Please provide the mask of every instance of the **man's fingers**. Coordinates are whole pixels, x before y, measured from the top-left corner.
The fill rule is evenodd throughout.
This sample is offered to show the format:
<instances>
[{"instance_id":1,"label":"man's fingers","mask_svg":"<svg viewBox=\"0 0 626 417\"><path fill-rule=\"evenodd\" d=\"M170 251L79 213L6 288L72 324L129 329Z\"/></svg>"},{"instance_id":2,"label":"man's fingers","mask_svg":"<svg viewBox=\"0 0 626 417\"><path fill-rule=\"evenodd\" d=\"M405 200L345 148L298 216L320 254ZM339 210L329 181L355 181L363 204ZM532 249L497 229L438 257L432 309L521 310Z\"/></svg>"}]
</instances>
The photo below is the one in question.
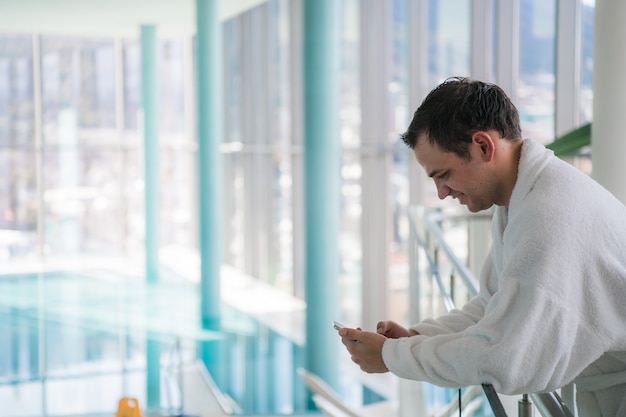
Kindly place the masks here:
<instances>
[{"instance_id":1,"label":"man's fingers","mask_svg":"<svg viewBox=\"0 0 626 417\"><path fill-rule=\"evenodd\" d=\"M360 330L358 330L347 328L343 328L338 331L338 334L344 339L348 339L352 341L357 341L358 339L358 335L360 332Z\"/></svg>"},{"instance_id":2,"label":"man's fingers","mask_svg":"<svg viewBox=\"0 0 626 417\"><path fill-rule=\"evenodd\" d=\"M338 330L338 334L342 337L347 337L349 333L350 333L352 329L346 328L341 328Z\"/></svg>"},{"instance_id":3,"label":"man's fingers","mask_svg":"<svg viewBox=\"0 0 626 417\"><path fill-rule=\"evenodd\" d=\"M387 330L387 326L386 322L384 322L380 321L382 322L378 322L376 331L379 334L385 335L388 329Z\"/></svg>"},{"instance_id":4,"label":"man's fingers","mask_svg":"<svg viewBox=\"0 0 626 417\"><path fill-rule=\"evenodd\" d=\"M369 369L367 362L362 362L364 361L360 360L358 356L352 355L351 358L352 362L353 362L357 365L358 365L361 370L362 371L368 373L373 373L373 370Z\"/></svg>"}]
</instances>

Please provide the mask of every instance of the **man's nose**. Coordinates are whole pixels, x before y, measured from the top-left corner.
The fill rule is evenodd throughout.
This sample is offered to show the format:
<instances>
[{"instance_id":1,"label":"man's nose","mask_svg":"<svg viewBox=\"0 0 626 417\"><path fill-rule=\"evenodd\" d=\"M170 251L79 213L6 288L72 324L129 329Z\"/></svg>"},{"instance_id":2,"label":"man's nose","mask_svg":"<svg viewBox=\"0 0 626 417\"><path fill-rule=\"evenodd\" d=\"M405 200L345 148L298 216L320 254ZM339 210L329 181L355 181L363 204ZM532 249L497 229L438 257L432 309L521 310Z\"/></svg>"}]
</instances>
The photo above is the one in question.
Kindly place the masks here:
<instances>
[{"instance_id":1,"label":"man's nose","mask_svg":"<svg viewBox=\"0 0 626 417\"><path fill-rule=\"evenodd\" d=\"M444 199L450 194L451 190L447 185L436 182L436 186L438 194L438 197L442 200Z\"/></svg>"}]
</instances>

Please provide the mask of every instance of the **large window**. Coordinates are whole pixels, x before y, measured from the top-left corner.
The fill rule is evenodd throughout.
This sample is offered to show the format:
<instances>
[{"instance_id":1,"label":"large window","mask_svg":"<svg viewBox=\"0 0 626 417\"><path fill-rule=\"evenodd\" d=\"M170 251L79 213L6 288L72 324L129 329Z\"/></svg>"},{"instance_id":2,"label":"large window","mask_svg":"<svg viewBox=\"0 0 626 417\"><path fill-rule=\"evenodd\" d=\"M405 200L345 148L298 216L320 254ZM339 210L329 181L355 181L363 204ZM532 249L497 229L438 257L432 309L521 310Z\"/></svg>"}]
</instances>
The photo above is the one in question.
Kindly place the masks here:
<instances>
[{"instance_id":1,"label":"large window","mask_svg":"<svg viewBox=\"0 0 626 417\"><path fill-rule=\"evenodd\" d=\"M0 202L0 259L87 254L138 254L143 250L144 222L140 47L137 39L19 35L0 35L0 160L4 178ZM405 0L382 2L340 1L341 33L339 137L342 143L341 288L345 314L358 321L367 293L362 281L370 272L401 292L404 288L407 229L406 210L408 202L410 152L397 141L415 109L407 105L412 77L421 77L429 89L449 76L471 75L473 26L478 24L469 0L428 1L426 7L425 75L409 72L408 32L412 25L421 24L406 12L414 5ZM224 255L227 263L294 296L302 297L303 238L301 112L301 4L284 0L273 0L224 22L224 145L225 189ZM180 251L194 251L197 243L196 177L192 39L168 37L159 43L160 237L165 260L175 262ZM524 134L549 143L555 136L555 80L561 76L555 60L557 1L521 0L517 12L510 13L519 25L510 25L517 33L519 73L514 94L522 116ZM591 97L593 2L580 0L580 94L573 108L582 124L591 121ZM499 55L506 46L497 46L484 49L485 54ZM484 2L497 17L498 2ZM480 24L497 26L496 18ZM484 29L485 39L497 31ZM398 305L386 291L389 305ZM380 258L382 267L370 261ZM366 21L374 18L381 27Z\"/></svg>"},{"instance_id":2,"label":"large window","mask_svg":"<svg viewBox=\"0 0 626 417\"><path fill-rule=\"evenodd\" d=\"M520 15L520 80L517 106L520 114L524 137L532 137L545 143L553 142L555 135L554 121L555 109L555 43L556 21L556 1L534 0L525 0L520 2L521 6Z\"/></svg>"},{"instance_id":3,"label":"large window","mask_svg":"<svg viewBox=\"0 0 626 417\"><path fill-rule=\"evenodd\" d=\"M290 107L291 103L290 62L291 40L289 29L289 2L276 0L260 6L226 22L224 28L225 135L223 148L226 174L225 179L225 257L227 262L252 276L292 294L294 290L294 230L293 211L294 199L293 190L301 186L294 182L293 162L301 157L296 135L292 134Z\"/></svg>"},{"instance_id":4,"label":"large window","mask_svg":"<svg viewBox=\"0 0 626 417\"><path fill-rule=\"evenodd\" d=\"M120 217L119 173L120 167L118 144L115 128L115 95L114 46L112 40L105 40L44 36L41 41L41 71L43 131L41 148L43 179L43 240L44 254L52 256L85 253L107 254L119 251L120 231L118 226Z\"/></svg>"},{"instance_id":5,"label":"large window","mask_svg":"<svg viewBox=\"0 0 626 417\"><path fill-rule=\"evenodd\" d=\"M3 181L0 182L0 259L4 262L10 259L36 256L38 203L37 194L37 182L35 128L35 111L33 81L33 42L31 36L19 35L0 35L0 168Z\"/></svg>"},{"instance_id":6,"label":"large window","mask_svg":"<svg viewBox=\"0 0 626 417\"><path fill-rule=\"evenodd\" d=\"M593 28L595 4L595 0L584 0L582 3L581 28L580 73L580 103L576 103L580 106L580 123L589 123L592 119L593 95L592 84L593 62Z\"/></svg>"},{"instance_id":7,"label":"large window","mask_svg":"<svg viewBox=\"0 0 626 417\"><path fill-rule=\"evenodd\" d=\"M429 83L432 87L450 76L467 76L470 72L470 56L471 0L446 0L442 1L430 0L428 4L428 19L430 44L429 49L428 63L430 76Z\"/></svg>"},{"instance_id":8,"label":"large window","mask_svg":"<svg viewBox=\"0 0 626 417\"><path fill-rule=\"evenodd\" d=\"M137 40L125 40L51 36L38 37L2 35L0 45L0 108L0 158L4 159L6 186L0 221L3 234L1 256L8 258L31 256L117 255L142 252L143 248L143 182L140 87L140 60ZM161 42L159 50L160 86L160 141L161 149L160 179L162 240L167 248L193 248L196 242L193 224L195 145L186 116L191 110L188 104L190 48L186 48L183 40L172 39Z\"/></svg>"}]
</instances>

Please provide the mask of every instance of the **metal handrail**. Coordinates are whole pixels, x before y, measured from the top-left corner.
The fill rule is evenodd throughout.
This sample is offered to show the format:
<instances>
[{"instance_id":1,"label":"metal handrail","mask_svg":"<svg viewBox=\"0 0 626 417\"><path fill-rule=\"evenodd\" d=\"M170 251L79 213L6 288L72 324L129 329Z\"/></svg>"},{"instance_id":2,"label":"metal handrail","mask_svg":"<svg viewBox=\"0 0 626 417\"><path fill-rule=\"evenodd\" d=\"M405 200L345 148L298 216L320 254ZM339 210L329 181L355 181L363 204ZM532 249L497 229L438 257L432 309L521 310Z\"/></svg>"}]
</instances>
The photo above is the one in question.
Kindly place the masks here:
<instances>
[{"instance_id":1,"label":"metal handrail","mask_svg":"<svg viewBox=\"0 0 626 417\"><path fill-rule=\"evenodd\" d=\"M456 257L450 247L446 243L441 230L438 226L437 220L431 219L426 216L425 222L429 229L437 238L441 246L449 257L454 259L453 264L460 267L459 270L466 283L474 293L478 293L478 284L469 271ZM424 253L429 264L430 270L439 288L441 297L448 312L455 308L454 301L445 288L437 264L428 251L428 247L424 239L416 231L415 237L419 245L424 249ZM492 385L488 384L482 384L483 390L496 417L508 417L501 402ZM411 222L415 221L411 217ZM415 224L413 224L415 230Z\"/></svg>"},{"instance_id":2,"label":"metal handrail","mask_svg":"<svg viewBox=\"0 0 626 417\"><path fill-rule=\"evenodd\" d=\"M441 212L436 212L429 216L426 216L425 221L426 225L438 241L440 246L447 255L449 260L451 261L455 268L460 273L461 277L466 284L473 296L479 292L479 284L478 282L468 268L455 254L451 247L447 244L442 230L437 223L441 221L456 218L466 218L469 216L449 216L451 215L446 216Z\"/></svg>"},{"instance_id":3,"label":"metal handrail","mask_svg":"<svg viewBox=\"0 0 626 417\"><path fill-rule=\"evenodd\" d=\"M543 417L554 416L574 417L574 414L569 409L563 400L555 391L551 393L542 393L530 394L531 397L535 405Z\"/></svg>"},{"instance_id":4,"label":"metal handrail","mask_svg":"<svg viewBox=\"0 0 626 417\"><path fill-rule=\"evenodd\" d=\"M440 275L438 267L434 260L427 251L427 247L425 241L416 233L416 239L421 247L424 248L424 252L430 268L432 275L433 275L438 286L447 311L450 311L455 308L454 302L451 296L447 293Z\"/></svg>"},{"instance_id":5,"label":"metal handrail","mask_svg":"<svg viewBox=\"0 0 626 417\"><path fill-rule=\"evenodd\" d=\"M445 220L453 220L458 219L462 220L491 217L491 214L450 214L439 211L433 211L424 215L424 225L429 233L436 238L438 244L461 277L469 292L473 296L479 293L479 284L469 269L456 255L445 239L440 223ZM541 393L525 394L520 402L519 416L522 417L528 408L525 406L534 404L543 417L575 417L556 391L550 393ZM430 269L439 289L447 311L454 309L454 301L446 290L437 264L430 254L426 239L420 235L413 216L409 216L416 240L423 249L429 264ZM483 389L493 411L496 417L508 417L492 385L483 384ZM532 398L533 402L528 401L528 397Z\"/></svg>"}]
</instances>

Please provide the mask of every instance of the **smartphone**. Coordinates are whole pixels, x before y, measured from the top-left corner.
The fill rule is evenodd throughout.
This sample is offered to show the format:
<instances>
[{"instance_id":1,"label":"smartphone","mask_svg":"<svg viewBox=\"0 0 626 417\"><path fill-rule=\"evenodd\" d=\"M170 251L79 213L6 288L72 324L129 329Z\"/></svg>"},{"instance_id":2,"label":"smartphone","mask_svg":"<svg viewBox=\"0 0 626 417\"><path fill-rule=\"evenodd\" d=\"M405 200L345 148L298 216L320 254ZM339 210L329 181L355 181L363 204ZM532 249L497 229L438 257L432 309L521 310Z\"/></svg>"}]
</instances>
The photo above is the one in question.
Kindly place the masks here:
<instances>
[{"instance_id":1,"label":"smartphone","mask_svg":"<svg viewBox=\"0 0 626 417\"><path fill-rule=\"evenodd\" d=\"M341 329L342 328L347 327L341 323L337 321L333 321L333 327L337 330Z\"/></svg>"}]
</instances>

